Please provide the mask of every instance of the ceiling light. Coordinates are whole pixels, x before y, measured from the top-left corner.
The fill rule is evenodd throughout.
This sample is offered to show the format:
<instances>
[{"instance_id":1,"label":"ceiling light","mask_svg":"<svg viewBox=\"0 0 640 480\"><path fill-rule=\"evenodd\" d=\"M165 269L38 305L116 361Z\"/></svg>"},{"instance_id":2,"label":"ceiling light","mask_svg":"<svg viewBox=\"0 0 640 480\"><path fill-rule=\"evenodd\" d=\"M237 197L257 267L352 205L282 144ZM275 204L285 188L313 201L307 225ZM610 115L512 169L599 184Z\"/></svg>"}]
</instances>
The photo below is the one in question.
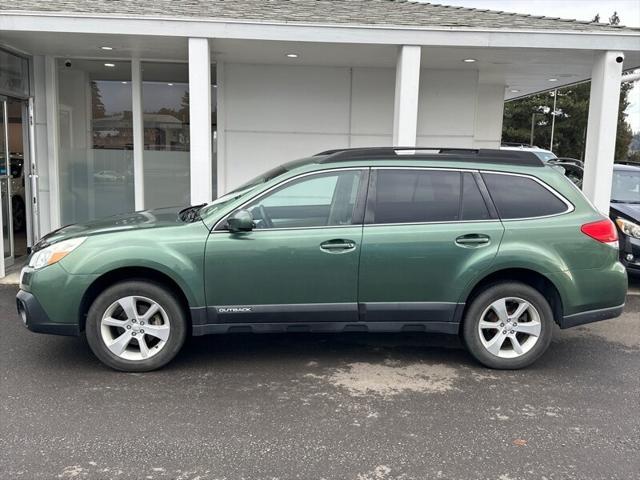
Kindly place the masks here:
<instances>
[{"instance_id":1,"label":"ceiling light","mask_svg":"<svg viewBox=\"0 0 640 480\"><path fill-rule=\"evenodd\" d=\"M286 56L288 58L295 59L299 58L299 54L295 53L287 53Z\"/></svg>"},{"instance_id":2,"label":"ceiling light","mask_svg":"<svg viewBox=\"0 0 640 480\"><path fill-rule=\"evenodd\" d=\"M474 63L478 60L471 58L466 58L468 59L464 59L463 62L468 63Z\"/></svg>"},{"instance_id":3,"label":"ceiling light","mask_svg":"<svg viewBox=\"0 0 640 480\"><path fill-rule=\"evenodd\" d=\"M556 82L559 80L556 78L549 78L548 81L551 82Z\"/></svg>"},{"instance_id":4,"label":"ceiling light","mask_svg":"<svg viewBox=\"0 0 640 480\"><path fill-rule=\"evenodd\" d=\"M115 64L111 63L104 63L104 66L107 67L111 68L115 67Z\"/></svg>"},{"instance_id":5,"label":"ceiling light","mask_svg":"<svg viewBox=\"0 0 640 480\"><path fill-rule=\"evenodd\" d=\"M175 84L171 83L167 83L168 86L172 86Z\"/></svg>"},{"instance_id":6,"label":"ceiling light","mask_svg":"<svg viewBox=\"0 0 640 480\"><path fill-rule=\"evenodd\" d=\"M513 93L518 93L521 91L517 89L511 89L510 91Z\"/></svg>"},{"instance_id":7,"label":"ceiling light","mask_svg":"<svg viewBox=\"0 0 640 480\"><path fill-rule=\"evenodd\" d=\"M125 81L120 82L123 84L127 84L127 82Z\"/></svg>"},{"instance_id":8,"label":"ceiling light","mask_svg":"<svg viewBox=\"0 0 640 480\"><path fill-rule=\"evenodd\" d=\"M100 49L102 50L109 51L113 50L113 47L107 46L101 46Z\"/></svg>"}]
</instances>

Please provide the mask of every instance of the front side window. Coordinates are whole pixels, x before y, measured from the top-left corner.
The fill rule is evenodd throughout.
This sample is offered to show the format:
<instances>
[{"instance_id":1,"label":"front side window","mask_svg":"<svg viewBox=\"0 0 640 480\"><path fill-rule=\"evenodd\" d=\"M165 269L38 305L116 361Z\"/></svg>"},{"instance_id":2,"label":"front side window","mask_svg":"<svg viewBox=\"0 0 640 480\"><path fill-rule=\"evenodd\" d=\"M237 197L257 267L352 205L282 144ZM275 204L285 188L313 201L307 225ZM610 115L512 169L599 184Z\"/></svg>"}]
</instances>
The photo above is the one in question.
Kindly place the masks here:
<instances>
[{"instance_id":1,"label":"front side window","mask_svg":"<svg viewBox=\"0 0 640 480\"><path fill-rule=\"evenodd\" d=\"M372 193L367 212L368 223L381 224L456 221L461 219L461 186L462 178L461 173L456 171L406 170L381 169L377 171L376 192Z\"/></svg>"},{"instance_id":2,"label":"front side window","mask_svg":"<svg viewBox=\"0 0 640 480\"><path fill-rule=\"evenodd\" d=\"M256 229L275 228L303 228L329 226L351 225L358 222L354 215L356 208L359 189L362 183L363 172L359 170L349 170L308 176L288 183L256 200L246 207L252 214L256 224Z\"/></svg>"},{"instance_id":3,"label":"front side window","mask_svg":"<svg viewBox=\"0 0 640 480\"><path fill-rule=\"evenodd\" d=\"M567 206L563 201L542 185L533 179L521 176L483 173L483 178L501 219L531 218L559 214L567 211Z\"/></svg>"}]
</instances>

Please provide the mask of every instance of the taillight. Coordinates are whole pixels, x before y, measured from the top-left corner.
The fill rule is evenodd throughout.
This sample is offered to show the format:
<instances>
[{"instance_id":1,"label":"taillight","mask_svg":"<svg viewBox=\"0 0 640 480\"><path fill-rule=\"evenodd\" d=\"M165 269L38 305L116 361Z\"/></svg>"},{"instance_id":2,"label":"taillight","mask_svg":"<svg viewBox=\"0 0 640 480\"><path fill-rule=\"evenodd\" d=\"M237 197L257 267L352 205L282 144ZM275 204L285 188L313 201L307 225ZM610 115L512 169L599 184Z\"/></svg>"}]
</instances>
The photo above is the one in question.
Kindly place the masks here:
<instances>
[{"instance_id":1,"label":"taillight","mask_svg":"<svg viewBox=\"0 0 640 480\"><path fill-rule=\"evenodd\" d=\"M605 243L618 248L618 237L617 230L613 222L608 218L599 221L585 224L581 226L581 231L586 235L602 243Z\"/></svg>"}]
</instances>

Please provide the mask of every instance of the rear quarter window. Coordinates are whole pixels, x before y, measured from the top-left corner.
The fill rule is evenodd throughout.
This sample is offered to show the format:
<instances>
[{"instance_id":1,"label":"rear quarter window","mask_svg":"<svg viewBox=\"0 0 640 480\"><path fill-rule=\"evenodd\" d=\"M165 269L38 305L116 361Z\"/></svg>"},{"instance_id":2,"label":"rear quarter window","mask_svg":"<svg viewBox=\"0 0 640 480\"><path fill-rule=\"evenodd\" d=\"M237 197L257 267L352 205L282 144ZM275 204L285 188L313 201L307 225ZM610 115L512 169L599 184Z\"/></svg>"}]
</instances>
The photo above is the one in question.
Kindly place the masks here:
<instances>
[{"instance_id":1,"label":"rear quarter window","mask_svg":"<svg viewBox=\"0 0 640 480\"><path fill-rule=\"evenodd\" d=\"M541 184L530 178L506 174L481 173L500 217L504 219L511 219L540 217L558 214L566 212L568 208L564 202Z\"/></svg>"}]
</instances>

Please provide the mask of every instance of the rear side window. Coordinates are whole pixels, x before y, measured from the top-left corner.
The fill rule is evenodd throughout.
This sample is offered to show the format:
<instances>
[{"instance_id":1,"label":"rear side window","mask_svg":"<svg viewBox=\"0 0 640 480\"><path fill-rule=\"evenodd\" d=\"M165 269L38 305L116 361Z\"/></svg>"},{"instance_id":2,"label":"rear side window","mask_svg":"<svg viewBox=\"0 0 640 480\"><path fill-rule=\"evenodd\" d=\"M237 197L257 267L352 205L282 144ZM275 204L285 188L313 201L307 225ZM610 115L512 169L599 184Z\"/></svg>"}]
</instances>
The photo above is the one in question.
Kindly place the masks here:
<instances>
[{"instance_id":1,"label":"rear side window","mask_svg":"<svg viewBox=\"0 0 640 480\"><path fill-rule=\"evenodd\" d=\"M438 222L483 220L492 218L472 173L466 172L427 170L403 170L381 169L377 171L376 189L368 204L367 223L381 224Z\"/></svg>"},{"instance_id":2,"label":"rear side window","mask_svg":"<svg viewBox=\"0 0 640 480\"><path fill-rule=\"evenodd\" d=\"M531 218L552 215L562 213L567 210L567 205L554 194L539 183L530 178L510 175L483 173L483 177L500 217L504 219Z\"/></svg>"},{"instance_id":3,"label":"rear side window","mask_svg":"<svg viewBox=\"0 0 640 480\"><path fill-rule=\"evenodd\" d=\"M370 221L377 224L452 221L459 220L461 180L460 172L379 169L377 173L376 191L369 206L372 210L366 214Z\"/></svg>"}]
</instances>

